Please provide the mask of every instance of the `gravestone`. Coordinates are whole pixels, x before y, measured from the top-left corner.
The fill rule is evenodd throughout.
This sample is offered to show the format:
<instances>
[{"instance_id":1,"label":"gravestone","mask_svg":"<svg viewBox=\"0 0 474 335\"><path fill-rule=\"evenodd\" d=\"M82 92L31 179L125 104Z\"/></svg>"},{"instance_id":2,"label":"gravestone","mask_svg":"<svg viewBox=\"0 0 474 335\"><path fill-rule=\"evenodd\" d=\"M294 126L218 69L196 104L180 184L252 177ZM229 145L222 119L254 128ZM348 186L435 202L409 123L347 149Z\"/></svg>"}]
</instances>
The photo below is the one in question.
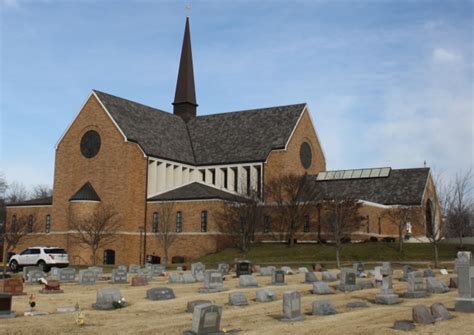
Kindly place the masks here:
<instances>
[{"instance_id":1,"label":"gravestone","mask_svg":"<svg viewBox=\"0 0 474 335\"><path fill-rule=\"evenodd\" d=\"M426 297L427 295L427 291L424 286L424 280L421 273L416 271L415 271L408 273L407 279L407 283L408 285L407 290L403 296L406 298L419 298Z\"/></svg>"},{"instance_id":2,"label":"gravestone","mask_svg":"<svg viewBox=\"0 0 474 335\"><path fill-rule=\"evenodd\" d=\"M357 290L368 289L374 288L374 283L370 280L360 280L360 281L356 283L356 288Z\"/></svg>"},{"instance_id":3,"label":"gravestone","mask_svg":"<svg viewBox=\"0 0 474 335\"><path fill-rule=\"evenodd\" d=\"M92 305L93 308L99 310L110 310L115 309L114 302L118 302L122 300L122 295L119 289L115 288L104 288L97 290L96 303Z\"/></svg>"},{"instance_id":4,"label":"gravestone","mask_svg":"<svg viewBox=\"0 0 474 335\"><path fill-rule=\"evenodd\" d=\"M233 292L229 294L229 304L233 306L241 306L248 305L248 302L246 296L241 292Z\"/></svg>"},{"instance_id":5,"label":"gravestone","mask_svg":"<svg viewBox=\"0 0 474 335\"><path fill-rule=\"evenodd\" d=\"M272 285L286 285L285 280L285 272L282 270L277 270L273 273L272 278Z\"/></svg>"},{"instance_id":6,"label":"gravestone","mask_svg":"<svg viewBox=\"0 0 474 335\"><path fill-rule=\"evenodd\" d=\"M189 302L188 301L186 311L189 313L193 313L196 306L204 304L212 304L212 301L208 300L194 300Z\"/></svg>"},{"instance_id":7,"label":"gravestone","mask_svg":"<svg viewBox=\"0 0 474 335\"><path fill-rule=\"evenodd\" d=\"M261 267L260 270L260 275L263 276L272 276L276 269L274 266L269 266L265 267Z\"/></svg>"},{"instance_id":8,"label":"gravestone","mask_svg":"<svg viewBox=\"0 0 474 335\"><path fill-rule=\"evenodd\" d=\"M209 270L211 271L206 271L204 274L204 287L199 289L200 294L201 293L211 293L220 292L224 290L223 279L222 275L219 271L213 270Z\"/></svg>"},{"instance_id":9,"label":"gravestone","mask_svg":"<svg viewBox=\"0 0 474 335\"><path fill-rule=\"evenodd\" d=\"M312 284L310 283L318 282L318 280L315 272L309 272L305 273L305 283Z\"/></svg>"},{"instance_id":10,"label":"gravestone","mask_svg":"<svg viewBox=\"0 0 474 335\"><path fill-rule=\"evenodd\" d=\"M55 280L48 280L47 283L43 283L43 288L38 292L45 294L50 294L63 293L64 291L60 289L60 282Z\"/></svg>"},{"instance_id":11,"label":"gravestone","mask_svg":"<svg viewBox=\"0 0 474 335\"><path fill-rule=\"evenodd\" d=\"M315 265L314 263L312 267L314 272L321 272L325 271L324 265L323 267L321 264L317 263Z\"/></svg>"},{"instance_id":12,"label":"gravestone","mask_svg":"<svg viewBox=\"0 0 474 335\"><path fill-rule=\"evenodd\" d=\"M396 330L409 331L415 329L416 326L415 325L412 320L398 320L394 322L394 324L393 328Z\"/></svg>"},{"instance_id":13,"label":"gravestone","mask_svg":"<svg viewBox=\"0 0 474 335\"><path fill-rule=\"evenodd\" d=\"M238 261L236 264L236 271L237 277L240 277L242 275L251 275L252 273L252 266L251 262L247 260L242 260L244 261Z\"/></svg>"},{"instance_id":14,"label":"gravestone","mask_svg":"<svg viewBox=\"0 0 474 335\"><path fill-rule=\"evenodd\" d=\"M127 271L123 269L113 269L112 272L111 279L111 283L115 284L124 283L128 283L128 280Z\"/></svg>"},{"instance_id":15,"label":"gravestone","mask_svg":"<svg viewBox=\"0 0 474 335\"><path fill-rule=\"evenodd\" d=\"M436 321L444 320L448 320L452 318L452 316L446 308L442 303L435 303L431 305L430 309L432 314Z\"/></svg>"},{"instance_id":16,"label":"gravestone","mask_svg":"<svg viewBox=\"0 0 474 335\"><path fill-rule=\"evenodd\" d=\"M312 304L312 315L319 315L323 316L328 315L333 315L337 313L337 312L335 308L332 303L328 300L317 300L319 301L314 301Z\"/></svg>"},{"instance_id":17,"label":"gravestone","mask_svg":"<svg viewBox=\"0 0 474 335\"><path fill-rule=\"evenodd\" d=\"M139 269L137 274L139 277L143 277L147 279L149 281L151 281L153 278L152 270L148 268L142 268L140 269Z\"/></svg>"},{"instance_id":18,"label":"gravestone","mask_svg":"<svg viewBox=\"0 0 474 335\"><path fill-rule=\"evenodd\" d=\"M347 308L364 308L369 307L367 303L367 301L363 300L350 300L346 305Z\"/></svg>"},{"instance_id":19,"label":"gravestone","mask_svg":"<svg viewBox=\"0 0 474 335\"><path fill-rule=\"evenodd\" d=\"M252 265L252 273L259 273L260 271L261 266L257 264L258 265Z\"/></svg>"},{"instance_id":20,"label":"gravestone","mask_svg":"<svg viewBox=\"0 0 474 335\"><path fill-rule=\"evenodd\" d=\"M380 292L375 298L375 303L380 304L384 304L389 305L394 304L399 302L399 298L397 294L394 293L392 283L392 271L390 266L386 265L382 267L381 271L383 278L382 287Z\"/></svg>"},{"instance_id":21,"label":"gravestone","mask_svg":"<svg viewBox=\"0 0 474 335\"><path fill-rule=\"evenodd\" d=\"M222 308L215 304L202 304L195 307L193 315L192 326L191 330L183 332L183 335L198 335L217 334L221 334L220 329L220 325L222 314Z\"/></svg>"},{"instance_id":22,"label":"gravestone","mask_svg":"<svg viewBox=\"0 0 474 335\"><path fill-rule=\"evenodd\" d=\"M59 269L59 281L63 283L73 282L75 281L76 271L74 268L63 268Z\"/></svg>"},{"instance_id":23,"label":"gravestone","mask_svg":"<svg viewBox=\"0 0 474 335\"><path fill-rule=\"evenodd\" d=\"M140 265L134 264L130 264L129 267L129 272L132 273L138 273L138 272L141 267Z\"/></svg>"},{"instance_id":24,"label":"gravestone","mask_svg":"<svg viewBox=\"0 0 474 335\"><path fill-rule=\"evenodd\" d=\"M136 276L132 277L131 286L135 287L138 286L144 286L148 285L148 281L147 278L143 277Z\"/></svg>"},{"instance_id":25,"label":"gravestone","mask_svg":"<svg viewBox=\"0 0 474 335\"><path fill-rule=\"evenodd\" d=\"M11 310L12 302L12 295L8 293L0 293L0 319L5 318L13 318L17 315Z\"/></svg>"},{"instance_id":26,"label":"gravestone","mask_svg":"<svg viewBox=\"0 0 474 335\"><path fill-rule=\"evenodd\" d=\"M286 275L290 275L294 273L292 269L290 267L286 266L282 266L281 269Z\"/></svg>"},{"instance_id":27,"label":"gravestone","mask_svg":"<svg viewBox=\"0 0 474 335\"><path fill-rule=\"evenodd\" d=\"M323 271L322 274L322 280L326 282L332 282L337 281L337 279L335 275L328 271Z\"/></svg>"},{"instance_id":28,"label":"gravestone","mask_svg":"<svg viewBox=\"0 0 474 335\"><path fill-rule=\"evenodd\" d=\"M362 263L358 262L357 262L353 264L353 268L356 272L357 276L361 276L359 275L364 272L364 268Z\"/></svg>"},{"instance_id":29,"label":"gravestone","mask_svg":"<svg viewBox=\"0 0 474 335\"><path fill-rule=\"evenodd\" d=\"M298 267L298 272L301 273L305 273L305 274L309 272L307 268L305 267L300 267L299 269Z\"/></svg>"},{"instance_id":30,"label":"gravestone","mask_svg":"<svg viewBox=\"0 0 474 335\"><path fill-rule=\"evenodd\" d=\"M168 283L172 283L170 284L177 283L184 283L183 274L175 272L173 272L169 274L168 279ZM194 276L193 279L194 281Z\"/></svg>"},{"instance_id":31,"label":"gravestone","mask_svg":"<svg viewBox=\"0 0 474 335\"><path fill-rule=\"evenodd\" d=\"M430 311L426 306L422 305L415 305L412 310L412 314L413 322L417 323L426 324L430 324L435 322L435 320Z\"/></svg>"},{"instance_id":32,"label":"gravestone","mask_svg":"<svg viewBox=\"0 0 474 335\"><path fill-rule=\"evenodd\" d=\"M461 312L465 312L474 313L474 260L472 256L471 252L458 252L457 257L455 262L458 279L457 283L458 285L458 297L455 301L455 310Z\"/></svg>"},{"instance_id":33,"label":"gravestone","mask_svg":"<svg viewBox=\"0 0 474 335\"><path fill-rule=\"evenodd\" d=\"M150 300L168 300L175 299L175 295L172 289L170 288L163 287L160 287L156 288L152 288L146 291L146 298Z\"/></svg>"},{"instance_id":34,"label":"gravestone","mask_svg":"<svg viewBox=\"0 0 474 335\"><path fill-rule=\"evenodd\" d=\"M230 269L230 265L226 263L219 263L218 266L218 271L223 275L227 275L229 273Z\"/></svg>"},{"instance_id":35,"label":"gravestone","mask_svg":"<svg viewBox=\"0 0 474 335\"><path fill-rule=\"evenodd\" d=\"M94 271L96 274L97 279L98 281L101 277L102 279L103 272L103 268L101 267L95 266L91 266L93 267L88 267L88 270Z\"/></svg>"},{"instance_id":36,"label":"gravestone","mask_svg":"<svg viewBox=\"0 0 474 335\"><path fill-rule=\"evenodd\" d=\"M284 292L283 297L283 316L282 321L299 321L304 319L301 313L301 297L298 291L292 290L294 291L290 291Z\"/></svg>"},{"instance_id":37,"label":"gravestone","mask_svg":"<svg viewBox=\"0 0 474 335\"><path fill-rule=\"evenodd\" d=\"M39 280L43 278L46 278L46 274L43 271L39 270L30 270L28 273L28 278L27 283L33 284L34 283L38 283Z\"/></svg>"},{"instance_id":38,"label":"gravestone","mask_svg":"<svg viewBox=\"0 0 474 335\"><path fill-rule=\"evenodd\" d=\"M314 294L323 295L330 294L334 294L334 291L330 288L326 282L322 282L321 281L317 282L314 282L313 285L312 293Z\"/></svg>"},{"instance_id":39,"label":"gravestone","mask_svg":"<svg viewBox=\"0 0 474 335\"><path fill-rule=\"evenodd\" d=\"M199 262L191 264L191 273L197 281L203 281L204 277L205 265L203 264L204 263Z\"/></svg>"},{"instance_id":40,"label":"gravestone","mask_svg":"<svg viewBox=\"0 0 474 335\"><path fill-rule=\"evenodd\" d=\"M410 265L404 265L403 268L403 275L402 280L405 281L406 281L408 277L408 273L413 272L418 270L414 267Z\"/></svg>"},{"instance_id":41,"label":"gravestone","mask_svg":"<svg viewBox=\"0 0 474 335\"><path fill-rule=\"evenodd\" d=\"M186 272L182 274L183 282L183 283L187 284L196 283L194 282L198 281L190 272ZM198 272L197 275L198 277L204 275L200 272Z\"/></svg>"},{"instance_id":42,"label":"gravestone","mask_svg":"<svg viewBox=\"0 0 474 335\"><path fill-rule=\"evenodd\" d=\"M275 301L277 298L276 293L272 290L267 288L263 288L256 291L256 301L259 302L268 302Z\"/></svg>"},{"instance_id":43,"label":"gravestone","mask_svg":"<svg viewBox=\"0 0 474 335\"><path fill-rule=\"evenodd\" d=\"M42 271L41 270L39 267L35 266L26 266L22 268L23 274L23 278L26 283L28 280L28 274L29 272L34 270L38 271Z\"/></svg>"},{"instance_id":44,"label":"gravestone","mask_svg":"<svg viewBox=\"0 0 474 335\"><path fill-rule=\"evenodd\" d=\"M0 293L5 293L10 294L13 296L18 296L27 294L23 291L23 282L21 278L8 278L1 281L0 282Z\"/></svg>"},{"instance_id":45,"label":"gravestone","mask_svg":"<svg viewBox=\"0 0 474 335\"><path fill-rule=\"evenodd\" d=\"M340 283L338 287L340 291L347 292L355 291L357 289L356 286L356 272L351 268L342 268L341 272L341 276Z\"/></svg>"},{"instance_id":46,"label":"gravestone","mask_svg":"<svg viewBox=\"0 0 474 335\"><path fill-rule=\"evenodd\" d=\"M258 287L258 284L256 278L251 275L241 275L239 278L239 285L241 288L250 287Z\"/></svg>"},{"instance_id":47,"label":"gravestone","mask_svg":"<svg viewBox=\"0 0 474 335\"><path fill-rule=\"evenodd\" d=\"M382 268L381 266L378 266L374 267L374 280L376 285L381 285L383 280L382 271L381 273Z\"/></svg>"},{"instance_id":48,"label":"gravestone","mask_svg":"<svg viewBox=\"0 0 474 335\"><path fill-rule=\"evenodd\" d=\"M440 281L433 277L427 277L426 280L426 287L428 292L431 293L435 293L439 294L449 292L449 288L448 287L445 283Z\"/></svg>"},{"instance_id":49,"label":"gravestone","mask_svg":"<svg viewBox=\"0 0 474 335\"><path fill-rule=\"evenodd\" d=\"M456 288L457 290L458 286L458 278L456 277L450 277L449 282L449 283L448 287L451 288Z\"/></svg>"},{"instance_id":50,"label":"gravestone","mask_svg":"<svg viewBox=\"0 0 474 335\"><path fill-rule=\"evenodd\" d=\"M52 267L50 271L50 276L56 278L54 279L58 279L59 275L60 268L56 267Z\"/></svg>"},{"instance_id":51,"label":"gravestone","mask_svg":"<svg viewBox=\"0 0 474 335\"><path fill-rule=\"evenodd\" d=\"M151 271L152 269L152 265L154 264L150 263L145 263L145 268Z\"/></svg>"},{"instance_id":52,"label":"gravestone","mask_svg":"<svg viewBox=\"0 0 474 335\"><path fill-rule=\"evenodd\" d=\"M165 271L166 273L166 267L164 265L156 264L152 264L151 267L152 275L155 276L162 276Z\"/></svg>"},{"instance_id":53,"label":"gravestone","mask_svg":"<svg viewBox=\"0 0 474 335\"><path fill-rule=\"evenodd\" d=\"M424 277L435 277L435 275L432 270L431 268L427 268L429 269L425 269L423 272Z\"/></svg>"},{"instance_id":54,"label":"gravestone","mask_svg":"<svg viewBox=\"0 0 474 335\"><path fill-rule=\"evenodd\" d=\"M125 265L120 265L116 268L122 271L124 271L128 272L128 267Z\"/></svg>"},{"instance_id":55,"label":"gravestone","mask_svg":"<svg viewBox=\"0 0 474 335\"><path fill-rule=\"evenodd\" d=\"M86 269L84 270L80 270L79 273L79 284L84 285L93 285L96 283L97 277L97 272L92 270Z\"/></svg>"}]
</instances>

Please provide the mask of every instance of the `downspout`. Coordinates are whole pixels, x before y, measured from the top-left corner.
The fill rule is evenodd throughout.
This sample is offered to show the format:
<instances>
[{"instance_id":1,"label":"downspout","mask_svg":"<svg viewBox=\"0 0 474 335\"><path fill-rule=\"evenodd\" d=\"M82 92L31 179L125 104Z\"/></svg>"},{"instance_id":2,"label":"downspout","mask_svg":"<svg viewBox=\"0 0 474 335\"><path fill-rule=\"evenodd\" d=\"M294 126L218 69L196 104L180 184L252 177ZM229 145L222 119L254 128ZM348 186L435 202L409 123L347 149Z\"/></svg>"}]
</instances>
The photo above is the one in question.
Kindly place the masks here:
<instances>
[{"instance_id":1,"label":"downspout","mask_svg":"<svg viewBox=\"0 0 474 335\"><path fill-rule=\"evenodd\" d=\"M142 261L143 259L143 264L146 264L146 258L147 238L147 201L148 185L148 181L149 161L147 156L146 167L146 171L145 190L145 201L144 220L144 227L143 231L144 235L143 250L143 254Z\"/></svg>"}]
</instances>

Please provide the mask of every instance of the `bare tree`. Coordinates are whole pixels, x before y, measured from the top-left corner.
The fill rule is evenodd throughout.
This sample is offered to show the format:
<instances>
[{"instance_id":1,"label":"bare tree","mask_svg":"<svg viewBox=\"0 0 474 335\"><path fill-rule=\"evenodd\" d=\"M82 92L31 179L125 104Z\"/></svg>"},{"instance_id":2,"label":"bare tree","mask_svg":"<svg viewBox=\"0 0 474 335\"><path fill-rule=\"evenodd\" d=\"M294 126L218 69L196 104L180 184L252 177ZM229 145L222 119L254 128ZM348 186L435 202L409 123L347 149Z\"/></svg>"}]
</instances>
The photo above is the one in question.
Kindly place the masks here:
<instances>
[{"instance_id":1,"label":"bare tree","mask_svg":"<svg viewBox=\"0 0 474 335\"><path fill-rule=\"evenodd\" d=\"M90 249L92 254L91 259L93 264L96 265L97 261L97 251L113 242L121 226L120 214L111 206L106 206L101 204L88 216L82 218L72 217L71 220L71 225L75 232L75 233L71 235L71 238L78 242L81 247Z\"/></svg>"},{"instance_id":2,"label":"bare tree","mask_svg":"<svg viewBox=\"0 0 474 335\"><path fill-rule=\"evenodd\" d=\"M6 272L7 264L7 260L8 254L14 250L21 242L33 236L31 234L38 232L38 224L37 219L35 215L23 215L21 216L13 215L8 223L4 221L3 228L0 232L3 243L3 262L4 266L3 269L4 275Z\"/></svg>"},{"instance_id":3,"label":"bare tree","mask_svg":"<svg viewBox=\"0 0 474 335\"><path fill-rule=\"evenodd\" d=\"M33 187L32 196L33 199L37 199L46 198L52 196L53 190L47 185L40 184Z\"/></svg>"},{"instance_id":4,"label":"bare tree","mask_svg":"<svg viewBox=\"0 0 474 335\"><path fill-rule=\"evenodd\" d=\"M6 194L6 202L9 203L13 203L20 202L24 201L28 199L28 193L26 187L21 183L15 181L7 185Z\"/></svg>"},{"instance_id":5,"label":"bare tree","mask_svg":"<svg viewBox=\"0 0 474 335\"><path fill-rule=\"evenodd\" d=\"M460 247L463 247L463 237L470 233L472 212L474 204L472 198L470 198L473 189L472 182L472 170L468 170L467 172L459 172L457 173L453 182L448 188L447 201L445 214L445 218L447 226L447 233L451 234L459 239Z\"/></svg>"},{"instance_id":6,"label":"bare tree","mask_svg":"<svg viewBox=\"0 0 474 335\"><path fill-rule=\"evenodd\" d=\"M154 235L161 243L163 250L164 259L163 260L164 265L167 266L169 261L169 250L176 238L176 224L174 206L174 202L167 202L160 204L158 211L154 213L153 217L152 228L152 232Z\"/></svg>"},{"instance_id":7,"label":"bare tree","mask_svg":"<svg viewBox=\"0 0 474 335\"><path fill-rule=\"evenodd\" d=\"M329 236L333 239L336 250L336 264L339 269L340 266L340 255L342 248L343 239L348 237L361 226L363 218L359 213L362 204L357 199L339 199L326 200L322 201L322 209L323 213L321 216L323 225Z\"/></svg>"},{"instance_id":8,"label":"bare tree","mask_svg":"<svg viewBox=\"0 0 474 335\"><path fill-rule=\"evenodd\" d=\"M382 214L382 218L386 218L390 222L397 227L398 234L399 240L399 253L403 255L403 246L405 234L408 225L412 219L413 213L413 208L408 206L399 206L385 210Z\"/></svg>"},{"instance_id":9,"label":"bare tree","mask_svg":"<svg viewBox=\"0 0 474 335\"><path fill-rule=\"evenodd\" d=\"M294 245L294 238L297 232L301 231L301 228L304 224L304 220L316 206L315 204L318 194L318 188L312 186L307 175L288 174L279 176L270 181L266 188L267 200L277 220L277 226L290 247Z\"/></svg>"},{"instance_id":10,"label":"bare tree","mask_svg":"<svg viewBox=\"0 0 474 335\"><path fill-rule=\"evenodd\" d=\"M264 214L264 206L256 192L251 192L250 196L234 202L229 201L224 203L221 211L217 213L217 221L216 219L217 228L225 237L229 238L231 243L245 253L249 251L256 232L259 230L262 225Z\"/></svg>"}]
</instances>

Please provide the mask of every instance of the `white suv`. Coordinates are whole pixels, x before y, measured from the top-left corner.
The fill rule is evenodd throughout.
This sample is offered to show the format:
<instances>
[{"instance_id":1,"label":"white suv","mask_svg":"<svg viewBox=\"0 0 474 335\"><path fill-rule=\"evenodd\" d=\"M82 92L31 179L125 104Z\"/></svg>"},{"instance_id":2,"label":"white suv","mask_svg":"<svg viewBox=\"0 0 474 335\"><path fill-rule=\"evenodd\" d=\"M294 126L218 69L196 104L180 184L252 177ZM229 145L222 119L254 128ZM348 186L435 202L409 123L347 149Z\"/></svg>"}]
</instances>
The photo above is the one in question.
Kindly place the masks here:
<instances>
[{"instance_id":1,"label":"white suv","mask_svg":"<svg viewBox=\"0 0 474 335\"><path fill-rule=\"evenodd\" d=\"M10 269L14 272L20 271L24 266L37 266L41 268L43 272L48 272L51 267L66 267L69 265L68 254L64 249L55 247L50 247L40 246L38 247L31 247L26 249L22 252L11 257L9 264Z\"/></svg>"}]
</instances>

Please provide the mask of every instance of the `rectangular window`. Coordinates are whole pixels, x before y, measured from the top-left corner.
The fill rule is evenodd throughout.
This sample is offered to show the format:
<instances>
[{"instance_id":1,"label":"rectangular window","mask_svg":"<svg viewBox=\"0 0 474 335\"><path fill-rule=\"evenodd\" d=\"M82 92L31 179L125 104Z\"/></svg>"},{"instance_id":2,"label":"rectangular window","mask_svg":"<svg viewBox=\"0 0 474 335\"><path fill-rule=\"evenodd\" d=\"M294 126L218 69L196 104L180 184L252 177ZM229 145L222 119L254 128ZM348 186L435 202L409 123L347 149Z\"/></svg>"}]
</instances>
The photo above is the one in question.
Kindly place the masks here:
<instances>
[{"instance_id":1,"label":"rectangular window","mask_svg":"<svg viewBox=\"0 0 474 335\"><path fill-rule=\"evenodd\" d=\"M183 216L181 211L178 211L176 214L176 232L178 233L182 232L183 224Z\"/></svg>"},{"instance_id":2,"label":"rectangular window","mask_svg":"<svg viewBox=\"0 0 474 335\"><path fill-rule=\"evenodd\" d=\"M228 188L228 175L227 170L226 168L221 170L223 174L223 178L224 188Z\"/></svg>"},{"instance_id":3,"label":"rectangular window","mask_svg":"<svg viewBox=\"0 0 474 335\"><path fill-rule=\"evenodd\" d=\"M233 179L234 191L237 192L238 192L238 169L236 168L232 168L233 172L234 180Z\"/></svg>"},{"instance_id":4,"label":"rectangular window","mask_svg":"<svg viewBox=\"0 0 474 335\"><path fill-rule=\"evenodd\" d=\"M46 215L45 226L45 233L50 233L51 227L51 217L48 213L48 215Z\"/></svg>"},{"instance_id":5,"label":"rectangular window","mask_svg":"<svg viewBox=\"0 0 474 335\"><path fill-rule=\"evenodd\" d=\"M30 233L34 232L33 231L33 216L31 215L29 215L28 220L27 232Z\"/></svg>"},{"instance_id":6,"label":"rectangular window","mask_svg":"<svg viewBox=\"0 0 474 335\"><path fill-rule=\"evenodd\" d=\"M159 216L158 212L154 212L153 214L152 229L152 233L158 233L159 229Z\"/></svg>"},{"instance_id":7,"label":"rectangular window","mask_svg":"<svg viewBox=\"0 0 474 335\"><path fill-rule=\"evenodd\" d=\"M215 169L211 169L209 170L211 174L211 183L214 185L216 185L216 171Z\"/></svg>"},{"instance_id":8,"label":"rectangular window","mask_svg":"<svg viewBox=\"0 0 474 335\"><path fill-rule=\"evenodd\" d=\"M309 215L305 215L304 218L304 228L303 226L304 232L309 232L310 230L310 217Z\"/></svg>"},{"instance_id":9,"label":"rectangular window","mask_svg":"<svg viewBox=\"0 0 474 335\"><path fill-rule=\"evenodd\" d=\"M207 211L202 211L201 214L201 232L207 232L208 215Z\"/></svg>"},{"instance_id":10,"label":"rectangular window","mask_svg":"<svg viewBox=\"0 0 474 335\"><path fill-rule=\"evenodd\" d=\"M263 229L264 233L269 233L271 230L271 224L270 217L266 215L265 217L264 215L264 225Z\"/></svg>"}]
</instances>

